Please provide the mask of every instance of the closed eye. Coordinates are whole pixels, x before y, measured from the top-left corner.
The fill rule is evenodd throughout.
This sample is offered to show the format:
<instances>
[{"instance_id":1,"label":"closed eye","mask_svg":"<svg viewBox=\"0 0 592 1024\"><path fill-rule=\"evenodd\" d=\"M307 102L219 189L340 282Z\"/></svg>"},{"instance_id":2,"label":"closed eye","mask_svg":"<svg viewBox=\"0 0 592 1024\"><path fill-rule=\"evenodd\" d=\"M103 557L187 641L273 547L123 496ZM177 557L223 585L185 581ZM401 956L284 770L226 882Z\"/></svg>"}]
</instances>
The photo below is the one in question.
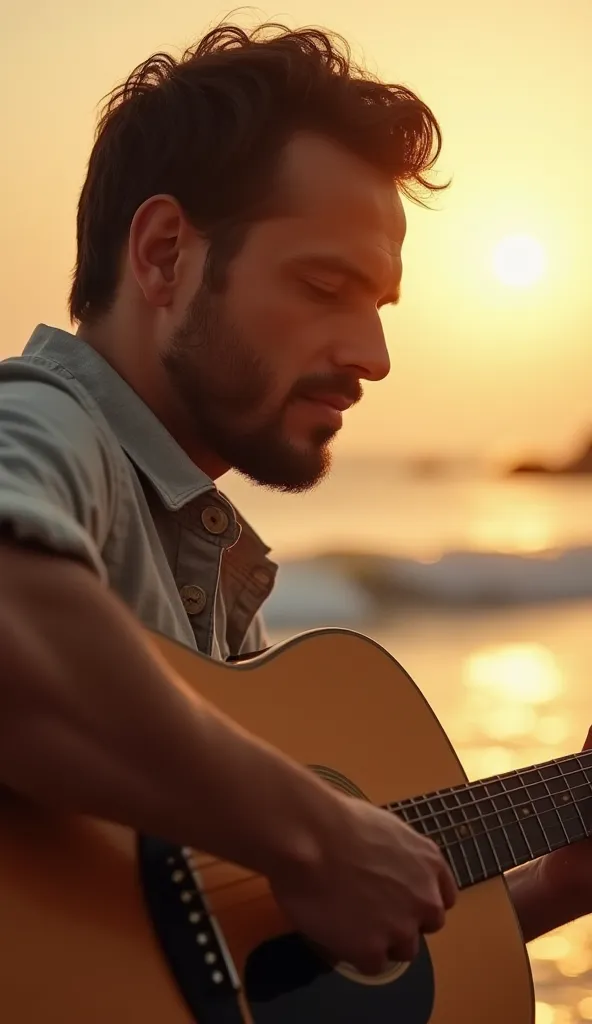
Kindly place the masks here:
<instances>
[{"instance_id":1,"label":"closed eye","mask_svg":"<svg viewBox=\"0 0 592 1024\"><path fill-rule=\"evenodd\" d=\"M307 279L304 283L307 289L314 297L323 301L329 301L337 299L340 293L340 289L326 285L320 282Z\"/></svg>"}]
</instances>

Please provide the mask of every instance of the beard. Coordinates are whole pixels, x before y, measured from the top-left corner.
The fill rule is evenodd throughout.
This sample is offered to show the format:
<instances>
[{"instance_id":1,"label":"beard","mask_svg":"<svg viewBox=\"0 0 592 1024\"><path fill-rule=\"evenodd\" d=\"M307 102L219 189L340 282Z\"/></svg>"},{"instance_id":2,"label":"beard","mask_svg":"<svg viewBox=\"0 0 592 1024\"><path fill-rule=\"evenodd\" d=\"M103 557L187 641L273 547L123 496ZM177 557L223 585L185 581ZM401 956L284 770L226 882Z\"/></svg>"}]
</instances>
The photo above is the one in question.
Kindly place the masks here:
<instances>
[{"instance_id":1,"label":"beard","mask_svg":"<svg viewBox=\"0 0 592 1024\"><path fill-rule=\"evenodd\" d=\"M273 408L273 397L278 389L273 373L251 350L243 335L226 317L223 295L202 284L187 310L182 324L177 328L162 359L163 365L200 442L236 471L257 483L279 491L298 493L311 489L323 479L331 465L330 442L337 431L324 425L312 428L306 447L296 447L285 435L285 413L289 405L299 398L316 394L336 393L348 396L354 404L361 398L361 385L346 373L301 378Z\"/></svg>"}]
</instances>

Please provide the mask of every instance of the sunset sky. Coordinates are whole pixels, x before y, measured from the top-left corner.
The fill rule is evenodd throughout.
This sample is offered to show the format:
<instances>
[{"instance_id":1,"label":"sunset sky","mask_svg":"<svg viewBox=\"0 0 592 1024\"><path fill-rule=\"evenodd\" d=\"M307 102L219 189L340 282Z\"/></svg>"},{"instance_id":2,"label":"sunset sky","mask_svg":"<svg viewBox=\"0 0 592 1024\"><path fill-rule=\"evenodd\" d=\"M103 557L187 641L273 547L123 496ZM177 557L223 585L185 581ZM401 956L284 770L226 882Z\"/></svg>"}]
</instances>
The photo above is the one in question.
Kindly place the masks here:
<instances>
[{"instance_id":1,"label":"sunset sky","mask_svg":"<svg viewBox=\"0 0 592 1024\"><path fill-rule=\"evenodd\" d=\"M343 33L369 65L387 79L411 85L433 108L445 133L440 175L453 177L452 189L436 200L437 212L410 209L401 307L384 313L394 368L388 381L367 387L365 403L346 418L340 451L447 452L504 454L513 451L562 455L592 426L592 290L590 279L592 232L592 60L592 3L588 0L500 0L486 7L471 0L425 1L418 5L340 0L295 0L289 8L263 8L240 19L276 18L292 25L319 24ZM68 328L65 302L74 255L75 207L93 137L99 99L154 50L180 51L230 10L212 3L103 0L88 7L72 0L5 5L1 18L0 61L2 156L0 163L0 259L3 317L0 356L20 353L34 325L41 321ZM537 242L545 265L539 279L529 287L515 288L496 277L493 253L501 239L523 234Z\"/></svg>"}]
</instances>

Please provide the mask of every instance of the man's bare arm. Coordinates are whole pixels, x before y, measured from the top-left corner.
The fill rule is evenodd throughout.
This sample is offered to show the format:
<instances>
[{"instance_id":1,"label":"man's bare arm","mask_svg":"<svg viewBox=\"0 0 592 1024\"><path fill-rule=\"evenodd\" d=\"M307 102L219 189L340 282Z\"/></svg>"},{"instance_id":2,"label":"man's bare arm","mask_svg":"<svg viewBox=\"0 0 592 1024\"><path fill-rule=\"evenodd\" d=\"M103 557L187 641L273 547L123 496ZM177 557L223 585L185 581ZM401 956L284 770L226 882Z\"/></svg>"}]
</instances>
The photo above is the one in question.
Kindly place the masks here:
<instances>
[{"instance_id":1,"label":"man's bare arm","mask_svg":"<svg viewBox=\"0 0 592 1024\"><path fill-rule=\"evenodd\" d=\"M339 801L312 775L230 722L192 692L152 655L133 616L86 568L74 561L3 543L0 547L0 647L2 666L0 693L0 783L49 806L103 818L202 849L267 874L282 864L315 858L317 835L326 829Z\"/></svg>"}]
</instances>

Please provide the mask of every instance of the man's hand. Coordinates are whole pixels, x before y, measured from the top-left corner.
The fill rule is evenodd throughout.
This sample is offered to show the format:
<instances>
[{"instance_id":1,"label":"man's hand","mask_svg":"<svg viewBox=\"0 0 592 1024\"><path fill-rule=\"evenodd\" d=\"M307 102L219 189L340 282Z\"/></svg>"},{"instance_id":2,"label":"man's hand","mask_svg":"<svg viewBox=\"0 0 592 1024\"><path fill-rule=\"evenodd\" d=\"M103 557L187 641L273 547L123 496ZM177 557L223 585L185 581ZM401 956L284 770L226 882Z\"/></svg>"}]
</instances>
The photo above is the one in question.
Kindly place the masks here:
<instances>
[{"instance_id":1,"label":"man's hand","mask_svg":"<svg viewBox=\"0 0 592 1024\"><path fill-rule=\"evenodd\" d=\"M276 899L298 929L336 959L352 963L363 973L376 974L386 969L390 960L411 961L418 951L420 934L438 931L444 924L446 911L455 903L456 887L452 874L436 844L416 832L395 816L364 801L343 798L342 813L325 834L318 835L321 858L298 872L278 872L270 879Z\"/></svg>"},{"instance_id":2,"label":"man's hand","mask_svg":"<svg viewBox=\"0 0 592 1024\"><path fill-rule=\"evenodd\" d=\"M592 913L592 840L584 840L548 854L536 861L509 873L506 877L526 942L579 917ZM583 749L592 749L592 727L588 733Z\"/></svg>"},{"instance_id":3,"label":"man's hand","mask_svg":"<svg viewBox=\"0 0 592 1024\"><path fill-rule=\"evenodd\" d=\"M542 858L539 869L541 885L547 893L547 898L558 902L571 910L568 918L579 917L592 912L592 840L584 840L549 854ZM583 749L587 750L592 749L592 726L588 733Z\"/></svg>"}]
</instances>

